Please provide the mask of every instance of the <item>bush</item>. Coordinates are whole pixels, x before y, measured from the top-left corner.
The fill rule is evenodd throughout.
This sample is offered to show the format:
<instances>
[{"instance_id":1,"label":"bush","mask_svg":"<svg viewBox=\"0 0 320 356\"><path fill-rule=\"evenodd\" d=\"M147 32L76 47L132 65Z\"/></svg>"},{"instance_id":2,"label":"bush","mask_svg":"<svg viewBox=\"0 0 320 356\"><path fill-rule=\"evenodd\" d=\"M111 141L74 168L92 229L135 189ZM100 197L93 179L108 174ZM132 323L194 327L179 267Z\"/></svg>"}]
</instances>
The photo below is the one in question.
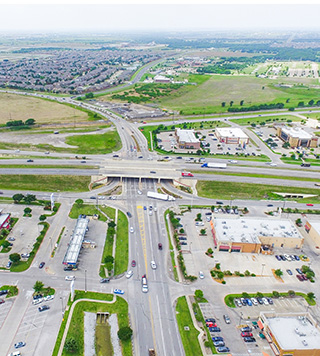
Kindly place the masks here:
<instances>
[{"instance_id":1,"label":"bush","mask_svg":"<svg viewBox=\"0 0 320 356\"><path fill-rule=\"evenodd\" d=\"M77 340L72 337L70 337L66 339L64 347L67 351L72 353L77 351L78 349L78 345Z\"/></svg>"},{"instance_id":2,"label":"bush","mask_svg":"<svg viewBox=\"0 0 320 356\"><path fill-rule=\"evenodd\" d=\"M120 328L117 333L118 337L120 340L125 341L131 339L133 331L132 330L129 326L125 326L125 327Z\"/></svg>"},{"instance_id":3,"label":"bush","mask_svg":"<svg viewBox=\"0 0 320 356\"><path fill-rule=\"evenodd\" d=\"M295 291L291 290L290 291L289 289L288 294L290 297L294 297L295 295Z\"/></svg>"},{"instance_id":4,"label":"bush","mask_svg":"<svg viewBox=\"0 0 320 356\"><path fill-rule=\"evenodd\" d=\"M276 291L273 291L272 293L274 298L279 298L280 297L280 293Z\"/></svg>"}]
</instances>

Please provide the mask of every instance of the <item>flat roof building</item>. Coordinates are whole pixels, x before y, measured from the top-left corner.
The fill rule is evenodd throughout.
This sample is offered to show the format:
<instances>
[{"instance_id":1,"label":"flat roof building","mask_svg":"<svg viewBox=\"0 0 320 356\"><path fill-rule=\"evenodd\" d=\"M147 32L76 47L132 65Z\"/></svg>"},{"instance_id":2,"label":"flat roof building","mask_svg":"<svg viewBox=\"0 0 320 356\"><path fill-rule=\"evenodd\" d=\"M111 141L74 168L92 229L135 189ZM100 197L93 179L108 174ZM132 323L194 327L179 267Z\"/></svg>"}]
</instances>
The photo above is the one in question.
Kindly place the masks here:
<instances>
[{"instance_id":1,"label":"flat roof building","mask_svg":"<svg viewBox=\"0 0 320 356\"><path fill-rule=\"evenodd\" d=\"M317 247L320 247L320 221L307 221L304 227L305 227L306 232L307 232Z\"/></svg>"},{"instance_id":2,"label":"flat roof building","mask_svg":"<svg viewBox=\"0 0 320 356\"><path fill-rule=\"evenodd\" d=\"M250 143L249 142L249 137L244 133L242 129L238 128L216 128L215 132L217 137L220 142L228 144L238 144L242 145Z\"/></svg>"},{"instance_id":3,"label":"flat roof building","mask_svg":"<svg viewBox=\"0 0 320 356\"><path fill-rule=\"evenodd\" d=\"M304 239L292 222L289 220L284 220L261 218L262 219L238 217L236 218L214 218L214 227L213 229L215 244L219 251L236 252L247 252L256 253L260 252L262 245L268 245L274 247L301 248L303 244Z\"/></svg>"},{"instance_id":4,"label":"flat roof building","mask_svg":"<svg viewBox=\"0 0 320 356\"><path fill-rule=\"evenodd\" d=\"M178 128L175 130L175 134L176 138L179 148L190 149L200 149L200 141L195 135L194 130L186 130Z\"/></svg>"},{"instance_id":5,"label":"flat roof building","mask_svg":"<svg viewBox=\"0 0 320 356\"><path fill-rule=\"evenodd\" d=\"M309 313L289 313L279 314L272 312L262 312L259 317L258 326L263 332L271 348L276 356L290 355L295 356L320 356L320 329L317 323Z\"/></svg>"},{"instance_id":6,"label":"flat roof building","mask_svg":"<svg viewBox=\"0 0 320 356\"><path fill-rule=\"evenodd\" d=\"M63 264L68 265L76 265L78 260L79 255L85 235L88 230L89 219L84 215L79 215L77 222L69 243L68 246L66 253L64 257Z\"/></svg>"},{"instance_id":7,"label":"flat roof building","mask_svg":"<svg viewBox=\"0 0 320 356\"><path fill-rule=\"evenodd\" d=\"M289 143L291 147L310 147L314 148L317 147L318 142L318 138L316 136L312 135L301 128L299 127L277 126L277 134L284 142L288 142Z\"/></svg>"}]
</instances>

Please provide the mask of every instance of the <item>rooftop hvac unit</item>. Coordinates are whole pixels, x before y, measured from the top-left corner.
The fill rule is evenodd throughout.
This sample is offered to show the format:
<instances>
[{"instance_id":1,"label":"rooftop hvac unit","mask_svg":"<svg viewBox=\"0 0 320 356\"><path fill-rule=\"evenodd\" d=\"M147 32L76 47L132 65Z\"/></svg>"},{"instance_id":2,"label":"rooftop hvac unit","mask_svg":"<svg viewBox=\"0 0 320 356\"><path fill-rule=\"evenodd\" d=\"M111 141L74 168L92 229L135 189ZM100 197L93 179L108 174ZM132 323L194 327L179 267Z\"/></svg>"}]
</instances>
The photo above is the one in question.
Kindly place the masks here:
<instances>
[{"instance_id":1,"label":"rooftop hvac unit","mask_svg":"<svg viewBox=\"0 0 320 356\"><path fill-rule=\"evenodd\" d=\"M247 225L243 225L243 228L248 228L248 226Z\"/></svg>"},{"instance_id":2,"label":"rooftop hvac unit","mask_svg":"<svg viewBox=\"0 0 320 356\"><path fill-rule=\"evenodd\" d=\"M285 229L285 226L281 225L280 226L281 229Z\"/></svg>"}]
</instances>

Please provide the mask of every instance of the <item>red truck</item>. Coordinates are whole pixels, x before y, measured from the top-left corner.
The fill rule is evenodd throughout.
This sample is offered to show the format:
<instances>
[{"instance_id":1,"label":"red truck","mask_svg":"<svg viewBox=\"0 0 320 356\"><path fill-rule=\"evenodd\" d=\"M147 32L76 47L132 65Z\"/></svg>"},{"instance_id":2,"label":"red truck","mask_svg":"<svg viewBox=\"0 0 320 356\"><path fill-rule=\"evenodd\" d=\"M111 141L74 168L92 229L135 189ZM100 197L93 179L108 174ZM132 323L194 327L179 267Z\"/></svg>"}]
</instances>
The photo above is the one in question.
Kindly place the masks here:
<instances>
[{"instance_id":1,"label":"red truck","mask_svg":"<svg viewBox=\"0 0 320 356\"><path fill-rule=\"evenodd\" d=\"M182 177L193 177L194 175L192 173L188 172L182 172Z\"/></svg>"}]
</instances>

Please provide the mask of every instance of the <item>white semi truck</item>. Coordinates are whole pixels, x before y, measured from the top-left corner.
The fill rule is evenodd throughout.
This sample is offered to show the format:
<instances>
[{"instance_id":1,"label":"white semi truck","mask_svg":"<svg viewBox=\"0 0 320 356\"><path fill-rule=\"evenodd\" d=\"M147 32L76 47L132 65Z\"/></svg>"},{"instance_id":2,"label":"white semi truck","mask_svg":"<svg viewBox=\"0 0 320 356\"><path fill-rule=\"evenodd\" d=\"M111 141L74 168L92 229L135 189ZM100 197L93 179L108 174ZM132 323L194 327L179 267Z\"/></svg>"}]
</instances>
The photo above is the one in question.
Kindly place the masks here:
<instances>
[{"instance_id":1,"label":"white semi truck","mask_svg":"<svg viewBox=\"0 0 320 356\"><path fill-rule=\"evenodd\" d=\"M175 199L174 197L167 194L163 194L155 192L149 192L151 191L147 192L147 197L148 197L161 200L170 201L174 201Z\"/></svg>"}]
</instances>

